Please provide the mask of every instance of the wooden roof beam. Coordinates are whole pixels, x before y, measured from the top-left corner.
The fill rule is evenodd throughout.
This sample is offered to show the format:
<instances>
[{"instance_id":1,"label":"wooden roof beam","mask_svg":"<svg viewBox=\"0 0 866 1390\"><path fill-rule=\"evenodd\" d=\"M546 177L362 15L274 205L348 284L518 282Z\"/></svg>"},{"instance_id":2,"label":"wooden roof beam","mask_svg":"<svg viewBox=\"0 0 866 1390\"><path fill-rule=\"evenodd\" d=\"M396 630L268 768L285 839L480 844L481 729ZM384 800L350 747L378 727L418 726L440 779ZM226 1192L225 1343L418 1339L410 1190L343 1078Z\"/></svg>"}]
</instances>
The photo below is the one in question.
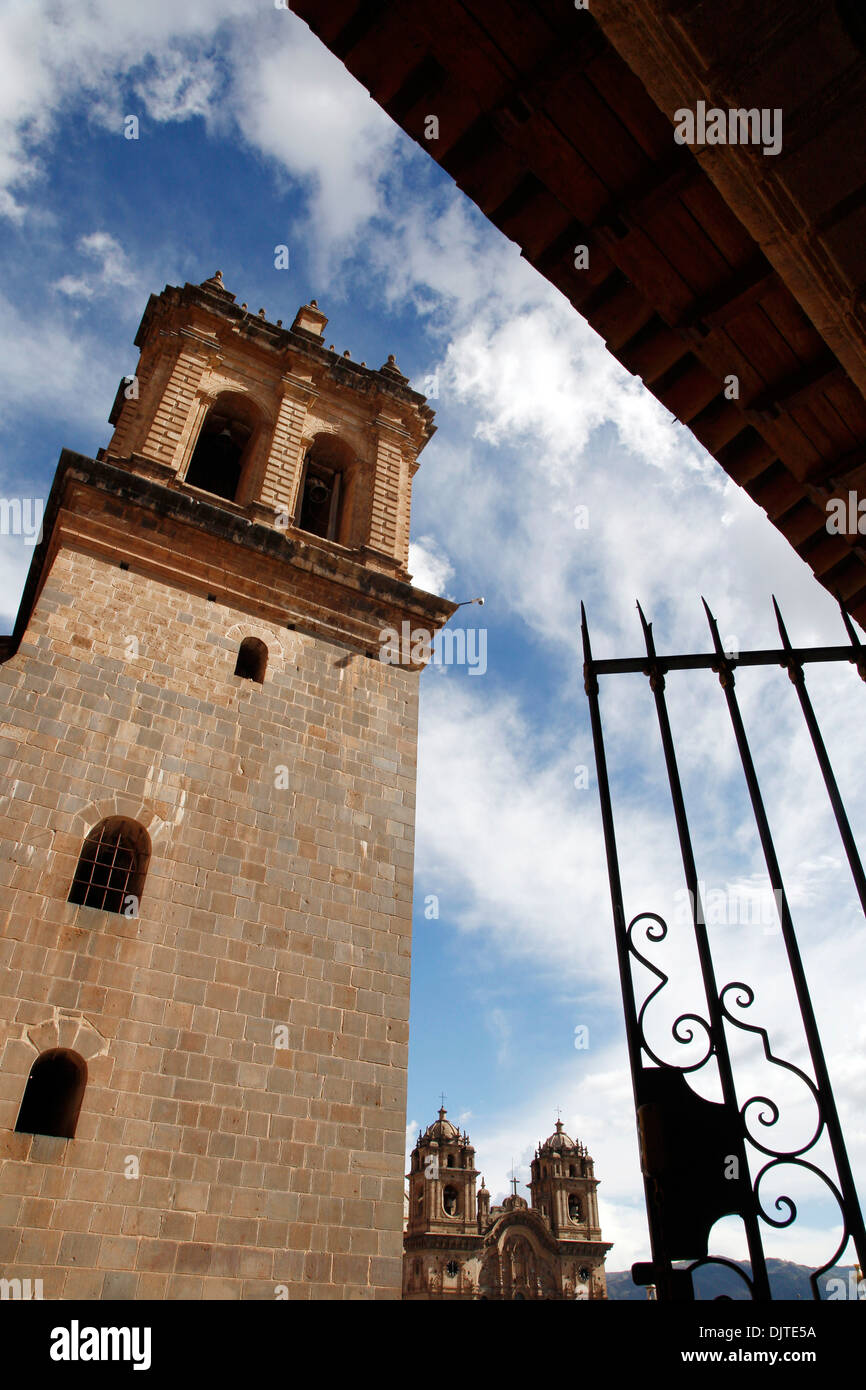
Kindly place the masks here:
<instances>
[{"instance_id":1,"label":"wooden roof beam","mask_svg":"<svg viewBox=\"0 0 866 1390\"><path fill-rule=\"evenodd\" d=\"M494 109L495 114L505 116L518 124L523 124L541 109L548 94L566 78L582 73L596 58L609 49L609 45L598 26L592 21L576 41L572 37L567 43L558 37L530 73L519 75L504 92Z\"/></svg>"},{"instance_id":2,"label":"wooden roof beam","mask_svg":"<svg viewBox=\"0 0 866 1390\"><path fill-rule=\"evenodd\" d=\"M448 73L431 54L427 54L409 73L393 96L383 103L384 108L397 123L402 125L412 109L418 102L432 98L441 90L448 78Z\"/></svg>"},{"instance_id":3,"label":"wooden roof beam","mask_svg":"<svg viewBox=\"0 0 866 1390\"><path fill-rule=\"evenodd\" d=\"M393 5L393 0L361 0L355 12L328 44L335 56L346 62L356 46L371 33Z\"/></svg>"},{"instance_id":4,"label":"wooden roof beam","mask_svg":"<svg viewBox=\"0 0 866 1390\"><path fill-rule=\"evenodd\" d=\"M730 443L719 450L718 458L724 468L737 483L743 486L764 471L778 457L772 446L750 425L746 425Z\"/></svg>"},{"instance_id":5,"label":"wooden roof beam","mask_svg":"<svg viewBox=\"0 0 866 1390\"><path fill-rule=\"evenodd\" d=\"M845 557L839 548L849 541L848 554L857 556L866 568L866 549L862 548L863 537L856 537L856 549L850 537L831 535L824 529L800 547L800 552L822 583L826 583L826 576L832 573Z\"/></svg>"},{"instance_id":6,"label":"wooden roof beam","mask_svg":"<svg viewBox=\"0 0 866 1390\"><path fill-rule=\"evenodd\" d=\"M650 387L672 366L690 352L690 347L681 334L667 325L658 313L654 313L647 323L619 349L614 349L614 355L631 373L638 376Z\"/></svg>"},{"instance_id":7,"label":"wooden roof beam","mask_svg":"<svg viewBox=\"0 0 866 1390\"><path fill-rule=\"evenodd\" d=\"M631 339L652 317L653 310L629 279L615 268L607 279L581 303L581 311L604 340L610 349L615 349Z\"/></svg>"},{"instance_id":8,"label":"wooden roof beam","mask_svg":"<svg viewBox=\"0 0 866 1390\"><path fill-rule=\"evenodd\" d=\"M708 406L719 393L719 383L695 356L689 352L681 359L661 378L654 384L653 391L659 401L682 422L688 423Z\"/></svg>"},{"instance_id":9,"label":"wooden roof beam","mask_svg":"<svg viewBox=\"0 0 866 1390\"><path fill-rule=\"evenodd\" d=\"M618 239L624 237L634 223L641 220L703 176L693 156L685 147L679 147L668 161L652 163L643 175L611 198L592 220L591 227L610 229Z\"/></svg>"},{"instance_id":10,"label":"wooden roof beam","mask_svg":"<svg viewBox=\"0 0 866 1390\"><path fill-rule=\"evenodd\" d=\"M859 603L866 592L866 554L861 545L854 546L840 558L836 565L824 573L823 581L828 589L848 607L852 602Z\"/></svg>"},{"instance_id":11,"label":"wooden roof beam","mask_svg":"<svg viewBox=\"0 0 866 1390\"><path fill-rule=\"evenodd\" d=\"M738 270L711 292L698 298L677 325L683 331L690 334L694 332L700 337L707 336L712 329L723 327L758 302L773 288L779 284L778 274L762 254L748 265Z\"/></svg>"},{"instance_id":12,"label":"wooden roof beam","mask_svg":"<svg viewBox=\"0 0 866 1390\"><path fill-rule=\"evenodd\" d=\"M789 411L816 390L823 390L829 383L846 379L846 372L832 353L822 353L810 363L806 364L762 392L744 406L744 414L750 419L777 418L780 409Z\"/></svg>"},{"instance_id":13,"label":"wooden roof beam","mask_svg":"<svg viewBox=\"0 0 866 1390\"><path fill-rule=\"evenodd\" d=\"M827 495L845 488L861 486L866 480L866 439L858 447L830 460L811 473L807 482Z\"/></svg>"},{"instance_id":14,"label":"wooden roof beam","mask_svg":"<svg viewBox=\"0 0 866 1390\"><path fill-rule=\"evenodd\" d=\"M794 547L799 551L804 543L819 533L826 531L827 514L823 506L816 505L806 496L800 495L792 507L779 518L775 523Z\"/></svg>"},{"instance_id":15,"label":"wooden roof beam","mask_svg":"<svg viewBox=\"0 0 866 1390\"><path fill-rule=\"evenodd\" d=\"M721 393L717 393L714 397L689 423L690 428L704 448L714 455L723 447L731 442L743 430L743 416L736 403L729 400Z\"/></svg>"}]
</instances>

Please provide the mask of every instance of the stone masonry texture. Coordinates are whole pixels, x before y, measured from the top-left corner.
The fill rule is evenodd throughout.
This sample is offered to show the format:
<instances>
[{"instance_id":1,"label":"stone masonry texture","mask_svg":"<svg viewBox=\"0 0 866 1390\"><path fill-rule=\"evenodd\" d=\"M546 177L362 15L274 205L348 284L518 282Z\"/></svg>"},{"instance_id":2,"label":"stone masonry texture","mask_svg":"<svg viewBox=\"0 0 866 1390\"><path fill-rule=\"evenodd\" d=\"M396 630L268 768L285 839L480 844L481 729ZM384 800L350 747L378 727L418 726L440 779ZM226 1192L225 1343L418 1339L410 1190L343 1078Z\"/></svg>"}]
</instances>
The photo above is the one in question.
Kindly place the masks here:
<instances>
[{"instance_id":1,"label":"stone masonry texture","mask_svg":"<svg viewBox=\"0 0 866 1390\"><path fill-rule=\"evenodd\" d=\"M417 676L321 641L251 625L270 649L263 686L233 675L243 615L80 555L64 554L57 560L18 655L0 668L0 704L9 777L2 807L3 1050L0 1068L0 1264L22 1277L43 1277L46 1297L274 1297L274 1284L313 1297L383 1292L400 1279L401 1234L388 1209L401 1211L413 841ZM145 825L154 845L137 919L65 902L86 828L109 815L125 815ZM85 1026L89 1082L74 1142L11 1133L35 1049L74 1044ZM138 1160L138 1178L124 1177L130 1156ZM125 658L133 636L140 655Z\"/></svg>"},{"instance_id":2,"label":"stone masonry texture","mask_svg":"<svg viewBox=\"0 0 866 1390\"><path fill-rule=\"evenodd\" d=\"M435 630L455 607L364 561L365 536L354 550L262 523L261 490L239 504L190 493L146 455L123 456L116 437L107 462L63 454L15 636L6 640L0 672L0 1010L0 1278L42 1279L45 1299L365 1299L400 1298L418 671L379 661L373 634L408 617ZM137 916L76 905L67 901L84 839L99 822L116 816L143 827L151 847ZM15 1124L30 1069L41 1052L67 1048L86 1060L88 1078L74 1139L18 1133ZM169 428L177 372L150 378L148 411L135 415L140 439ZM327 397L331 372L343 373L331 394L336 433L346 370L291 333L288 348L315 361L309 376ZM269 659L263 683L234 674L240 643L250 636L266 644ZM218 285L208 323L234 343L243 320ZM369 372L377 393L365 407L370 425L390 389L410 421L419 398ZM386 542L404 550L403 495ZM177 314L209 292L172 290ZM278 481L279 459L263 434L259 449ZM182 418L202 409L178 393Z\"/></svg>"}]
</instances>

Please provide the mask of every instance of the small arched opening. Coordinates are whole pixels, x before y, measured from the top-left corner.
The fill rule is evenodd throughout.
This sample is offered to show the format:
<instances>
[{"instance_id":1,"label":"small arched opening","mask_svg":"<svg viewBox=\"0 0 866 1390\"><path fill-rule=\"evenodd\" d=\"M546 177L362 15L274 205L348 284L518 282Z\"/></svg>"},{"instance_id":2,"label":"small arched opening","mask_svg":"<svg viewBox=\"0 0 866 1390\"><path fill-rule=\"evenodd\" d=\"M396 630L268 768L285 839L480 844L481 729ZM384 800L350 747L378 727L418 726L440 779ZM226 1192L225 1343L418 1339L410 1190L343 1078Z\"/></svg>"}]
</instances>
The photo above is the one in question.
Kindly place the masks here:
<instances>
[{"instance_id":1,"label":"small arched opening","mask_svg":"<svg viewBox=\"0 0 866 1390\"><path fill-rule=\"evenodd\" d=\"M240 645L234 675L260 683L264 682L268 658L268 649L264 642L254 637L245 637Z\"/></svg>"},{"instance_id":2,"label":"small arched opening","mask_svg":"<svg viewBox=\"0 0 866 1390\"><path fill-rule=\"evenodd\" d=\"M249 398L238 392L223 392L212 402L200 431L184 480L188 484L230 501L238 501L243 474L251 456L261 423L260 411Z\"/></svg>"},{"instance_id":3,"label":"small arched opening","mask_svg":"<svg viewBox=\"0 0 866 1390\"><path fill-rule=\"evenodd\" d=\"M569 1217L572 1221L579 1222L582 1218L581 1204L579 1197L575 1194L570 1194L568 1198L568 1211Z\"/></svg>"},{"instance_id":4,"label":"small arched opening","mask_svg":"<svg viewBox=\"0 0 866 1390\"><path fill-rule=\"evenodd\" d=\"M26 1085L15 1127L15 1131L70 1139L74 1137L87 1080L87 1065L80 1055L67 1049L57 1048L42 1053L33 1064Z\"/></svg>"},{"instance_id":5,"label":"small arched opening","mask_svg":"<svg viewBox=\"0 0 866 1390\"><path fill-rule=\"evenodd\" d=\"M458 1192L456 1188L452 1186L447 1186L443 1192L443 1206L446 1214L450 1216L456 1216L458 1213Z\"/></svg>"}]
</instances>

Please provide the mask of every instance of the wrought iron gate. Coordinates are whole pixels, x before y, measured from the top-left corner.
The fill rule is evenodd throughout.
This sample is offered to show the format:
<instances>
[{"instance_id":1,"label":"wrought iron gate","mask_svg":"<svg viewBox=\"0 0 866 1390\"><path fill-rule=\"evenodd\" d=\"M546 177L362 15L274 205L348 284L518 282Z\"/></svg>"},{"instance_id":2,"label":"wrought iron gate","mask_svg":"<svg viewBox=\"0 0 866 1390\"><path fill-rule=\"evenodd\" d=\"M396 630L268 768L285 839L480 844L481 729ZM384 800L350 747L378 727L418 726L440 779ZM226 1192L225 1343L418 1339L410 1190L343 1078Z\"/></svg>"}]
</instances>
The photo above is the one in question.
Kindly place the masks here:
<instances>
[{"instance_id":1,"label":"wrought iron gate","mask_svg":"<svg viewBox=\"0 0 866 1390\"><path fill-rule=\"evenodd\" d=\"M724 652L717 623L704 601L714 651L707 655L658 655L651 628L638 604L647 655L632 659L593 660L585 610L581 605L585 687L589 702L650 1235L653 1262L632 1267L635 1283L656 1285L659 1299L690 1300L694 1297L692 1273L705 1264L722 1264L737 1272L755 1300L771 1299L761 1223L784 1229L797 1219L797 1206L790 1196L776 1197L774 1217L762 1205L760 1185L771 1170L794 1165L819 1177L837 1201L844 1229L832 1259L811 1274L813 1298L820 1299L819 1277L833 1266L852 1239L861 1267L866 1267L866 1235L777 855L735 689L736 667L779 665L787 670L800 702L864 912L866 908L866 878L807 688L804 667L813 662L851 662L866 681L866 652L843 609L850 646L793 649L774 598L782 648L772 651ZM768 1031L738 1015L754 1003L754 989L740 979L718 986L665 694L666 673L702 669L716 671L723 690L762 847L814 1075L772 1053ZM696 1010L678 1014L670 1029L675 1044L693 1043L696 1032L704 1039L700 1058L677 1066L653 1051L644 1027L647 1010L671 979L646 953L668 935L668 925L659 914L645 910L626 920L599 701L599 677L628 672L646 674L654 698L706 1003L706 1017ZM799 1079L816 1103L816 1128L807 1142L790 1149L775 1147L768 1133L780 1118L774 1099L756 1094L739 1104L725 1026L751 1034L762 1044L765 1060ZM742 1218L749 1252L750 1274L733 1261L708 1253L711 1226L726 1214ZM722 1101L707 1101L689 1084L688 1075L713 1064L717 1067ZM639 1005L635 997L634 961L646 967L657 981ZM835 1176L818 1167L814 1150L824 1135L829 1140ZM747 1159L747 1143L761 1155L760 1170L752 1177Z\"/></svg>"}]
</instances>

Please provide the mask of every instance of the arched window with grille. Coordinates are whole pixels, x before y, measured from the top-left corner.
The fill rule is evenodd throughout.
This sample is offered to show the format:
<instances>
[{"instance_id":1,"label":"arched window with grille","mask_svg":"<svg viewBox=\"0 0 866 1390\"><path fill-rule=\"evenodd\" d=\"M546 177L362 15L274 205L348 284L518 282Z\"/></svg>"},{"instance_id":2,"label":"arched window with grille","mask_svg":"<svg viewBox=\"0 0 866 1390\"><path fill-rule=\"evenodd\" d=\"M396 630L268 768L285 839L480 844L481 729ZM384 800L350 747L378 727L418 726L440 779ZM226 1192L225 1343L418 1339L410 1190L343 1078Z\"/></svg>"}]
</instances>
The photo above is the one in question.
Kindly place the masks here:
<instances>
[{"instance_id":1,"label":"arched window with grille","mask_svg":"<svg viewBox=\"0 0 866 1390\"><path fill-rule=\"evenodd\" d=\"M15 1127L16 1132L20 1132L73 1139L87 1082L87 1064L80 1055L68 1049L56 1048L42 1053L33 1064L26 1085Z\"/></svg>"},{"instance_id":2,"label":"arched window with grille","mask_svg":"<svg viewBox=\"0 0 866 1390\"><path fill-rule=\"evenodd\" d=\"M150 851L149 837L143 827L136 822L114 817L102 821L91 830L83 845L68 898L68 902L132 917L137 916L146 874Z\"/></svg>"},{"instance_id":3,"label":"arched window with grille","mask_svg":"<svg viewBox=\"0 0 866 1390\"><path fill-rule=\"evenodd\" d=\"M234 675L260 683L264 682L268 658L268 649L265 643L254 637L246 637L241 643L239 650Z\"/></svg>"}]
</instances>

